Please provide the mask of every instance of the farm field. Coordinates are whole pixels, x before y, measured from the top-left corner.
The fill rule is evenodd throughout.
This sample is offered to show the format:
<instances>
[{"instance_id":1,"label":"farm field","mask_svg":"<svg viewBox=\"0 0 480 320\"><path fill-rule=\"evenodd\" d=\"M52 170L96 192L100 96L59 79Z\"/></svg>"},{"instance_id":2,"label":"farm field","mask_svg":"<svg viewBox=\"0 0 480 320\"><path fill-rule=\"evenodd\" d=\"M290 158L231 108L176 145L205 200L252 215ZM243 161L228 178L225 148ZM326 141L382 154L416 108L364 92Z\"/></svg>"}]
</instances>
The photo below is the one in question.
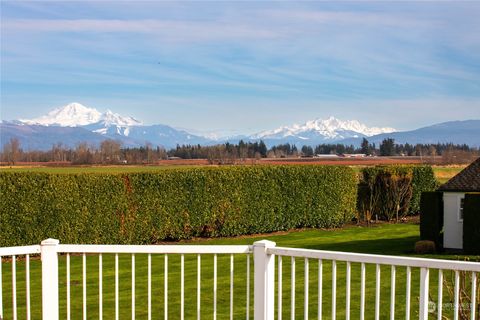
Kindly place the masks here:
<instances>
[{"instance_id":1,"label":"farm field","mask_svg":"<svg viewBox=\"0 0 480 320\"><path fill-rule=\"evenodd\" d=\"M276 242L278 246L366 253L413 256L413 247L419 236L419 226L415 224L381 224L371 227L350 226L343 229L327 230L308 230L244 237L187 241L178 244L212 245L210 244L229 245L250 244L261 239L267 239ZM135 312L137 319L147 319L147 256L137 254L136 258L135 279ZM230 278L229 271L230 256L218 255L218 276L217 311L218 319L228 319L229 313ZM246 256L236 255L234 266L234 319L245 318L246 306ZM164 294L164 255L152 255L152 306L153 318L163 318ZM202 255L201 306L202 319L211 319L213 311L213 257L209 255ZM180 256L169 255L168 288L169 318L178 319L180 314ZM131 318L131 255L120 255L120 319ZM103 310L105 319L114 319L114 257L110 255L103 255ZM196 267L197 256L185 255L185 318L193 318L196 314ZM98 318L98 256L87 256L87 319ZM82 315L82 256L71 256L71 269L72 319L80 319ZM41 298L40 289L41 281L39 259L34 259L31 263L32 295L32 319L39 319L41 314L40 305ZM396 318L405 318L405 268L396 267ZM304 263L302 259L296 259L296 304L296 318L303 318L304 290ZM283 318L290 318L291 263L290 259L283 258ZM381 319L386 318L390 308L390 267L381 267ZM310 259L310 302L309 315L313 318L317 316L318 280L318 262ZM325 261L323 267L323 317L328 318L331 312L331 261ZM337 317L341 319L345 317L345 264L340 262L337 265ZM4 291L3 302L6 319L12 319L11 300L11 261L3 261L3 281ZM17 261L18 319L25 319L25 281L25 261ZM352 280L351 317L355 319L359 318L360 266L352 263ZM375 278L374 265L367 265L366 298L366 314L369 319L374 312ZM66 318L66 272L65 255L60 260L60 318ZM412 273L412 317L417 317L419 288L416 283L419 278L419 271L414 269ZM431 271L431 282L430 291L432 298L436 298L437 286L437 274ZM253 277L250 276L250 307L253 302ZM444 287L444 303L450 302L450 297ZM445 310L447 318L452 311ZM454 256L441 256L445 258L458 258ZM450 274L445 273L445 278L450 279Z\"/></svg>"},{"instance_id":2,"label":"farm field","mask_svg":"<svg viewBox=\"0 0 480 320\"><path fill-rule=\"evenodd\" d=\"M433 168L435 175L436 179L441 183L445 183L446 182L466 167L465 165L458 165L454 166L433 166Z\"/></svg>"},{"instance_id":3,"label":"farm field","mask_svg":"<svg viewBox=\"0 0 480 320\"><path fill-rule=\"evenodd\" d=\"M187 168L199 167L201 165L171 165L139 166L129 166L125 165L123 166L63 166L59 167L39 166L32 166L0 167L0 172L30 172L49 173L56 174L89 173L121 173L150 172L154 172L163 170Z\"/></svg>"},{"instance_id":4,"label":"farm field","mask_svg":"<svg viewBox=\"0 0 480 320\"><path fill-rule=\"evenodd\" d=\"M153 172L163 170L185 168L192 168L207 165L198 163L194 160L189 162L191 160L183 160L175 165L169 161L164 161L162 165L157 165L133 166L128 165L110 166L30 166L0 167L0 172L38 172L64 174L73 173L122 173L145 172ZM466 165L444 166L436 165L432 167L439 183L445 183L451 178L463 169ZM362 160L344 160L346 161L337 160L331 161L320 160L316 161L303 161L302 163L311 165L315 164L322 165L322 164L345 165L351 166L355 169L360 169L361 167L379 164L386 164L385 162L381 163L369 163ZM298 162L290 162L272 161L264 160L259 163L266 164L298 164ZM400 163L392 162L391 164L402 164Z\"/></svg>"}]
</instances>

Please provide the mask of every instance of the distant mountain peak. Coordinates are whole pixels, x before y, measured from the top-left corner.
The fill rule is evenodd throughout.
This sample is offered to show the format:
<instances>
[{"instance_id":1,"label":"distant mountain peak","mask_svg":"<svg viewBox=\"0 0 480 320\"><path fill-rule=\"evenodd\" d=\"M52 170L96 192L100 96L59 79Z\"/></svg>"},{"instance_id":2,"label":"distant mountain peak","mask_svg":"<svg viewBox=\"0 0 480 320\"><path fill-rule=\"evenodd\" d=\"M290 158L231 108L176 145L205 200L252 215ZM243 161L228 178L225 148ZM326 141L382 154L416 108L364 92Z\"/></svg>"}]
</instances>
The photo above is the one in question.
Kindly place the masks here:
<instances>
[{"instance_id":1,"label":"distant mountain peak","mask_svg":"<svg viewBox=\"0 0 480 320\"><path fill-rule=\"evenodd\" d=\"M112 112L111 110L107 110L102 116L101 118L101 122L102 122L106 125L129 126L138 126L143 124L142 122L134 118L129 116L125 117L120 115L120 114Z\"/></svg>"},{"instance_id":2,"label":"distant mountain peak","mask_svg":"<svg viewBox=\"0 0 480 320\"><path fill-rule=\"evenodd\" d=\"M87 107L77 102L74 102L62 107L56 108L46 114L46 115L36 118L30 120L26 119L20 120L22 122L26 124L32 124L48 126L54 125L55 126L66 126L73 127L86 125L100 121L102 114L96 109Z\"/></svg>"},{"instance_id":3,"label":"distant mountain peak","mask_svg":"<svg viewBox=\"0 0 480 320\"><path fill-rule=\"evenodd\" d=\"M23 124L51 126L74 127L91 125L93 124L100 123L104 126L135 126L142 125L141 122L131 117L124 117L109 110L104 113L102 113L96 109L88 107L77 102L72 102L62 107L56 108L49 112L45 115L40 117L28 120L29 119L20 120Z\"/></svg>"},{"instance_id":4,"label":"distant mountain peak","mask_svg":"<svg viewBox=\"0 0 480 320\"><path fill-rule=\"evenodd\" d=\"M314 120L309 120L302 124L294 124L290 126L284 126L276 129L263 131L252 136L255 139L280 139L288 137L296 137L305 140L314 137L318 138L321 137L325 140L329 140L333 141L356 136L365 136L367 137L383 133L389 133L397 131L393 128L385 127L384 128L374 127L369 127L356 120L348 120L344 121L331 116L329 118L325 119L318 118Z\"/></svg>"}]
</instances>

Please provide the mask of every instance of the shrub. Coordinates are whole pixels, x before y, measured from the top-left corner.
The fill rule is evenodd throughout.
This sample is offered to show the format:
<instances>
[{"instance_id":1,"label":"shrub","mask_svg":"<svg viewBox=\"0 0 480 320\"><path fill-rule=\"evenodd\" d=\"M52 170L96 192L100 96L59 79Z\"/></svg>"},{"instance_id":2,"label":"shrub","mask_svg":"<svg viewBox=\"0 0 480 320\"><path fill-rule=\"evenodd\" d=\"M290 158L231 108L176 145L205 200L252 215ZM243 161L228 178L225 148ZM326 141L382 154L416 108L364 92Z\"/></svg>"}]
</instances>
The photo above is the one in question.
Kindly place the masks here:
<instances>
[{"instance_id":1,"label":"shrub","mask_svg":"<svg viewBox=\"0 0 480 320\"><path fill-rule=\"evenodd\" d=\"M438 188L438 184L433 170L431 166L425 165L418 166L412 166L412 197L410 203L409 209L409 213L416 213L420 212L420 205L422 192L429 191L433 191Z\"/></svg>"},{"instance_id":2,"label":"shrub","mask_svg":"<svg viewBox=\"0 0 480 320\"><path fill-rule=\"evenodd\" d=\"M463 249L466 254L480 254L480 194L470 194L465 194L464 207L463 232Z\"/></svg>"},{"instance_id":3,"label":"shrub","mask_svg":"<svg viewBox=\"0 0 480 320\"><path fill-rule=\"evenodd\" d=\"M362 211L361 215L367 218L377 215L379 218L389 220L411 213L415 213L419 211L420 201L420 196L423 191L430 191L435 190L436 182L432 168L428 166L376 166L363 168L361 172L361 180L359 186L359 197L357 207Z\"/></svg>"},{"instance_id":4,"label":"shrub","mask_svg":"<svg viewBox=\"0 0 480 320\"><path fill-rule=\"evenodd\" d=\"M436 248L440 250L443 245L443 235L442 231L443 227L443 192L424 192L421 194L420 211L420 236L421 240L429 240L435 242Z\"/></svg>"},{"instance_id":5,"label":"shrub","mask_svg":"<svg viewBox=\"0 0 480 320\"><path fill-rule=\"evenodd\" d=\"M327 166L290 166L254 166L178 169L159 171L155 173L101 174L0 173L0 246L19 245L37 243L48 237L58 238L64 243L156 243L163 240L177 240L200 236L205 237L229 236L268 232L307 227L336 227L351 219L355 212L357 178L353 170L347 167Z\"/></svg>"},{"instance_id":6,"label":"shrub","mask_svg":"<svg viewBox=\"0 0 480 320\"><path fill-rule=\"evenodd\" d=\"M415 254L432 254L436 252L436 245L434 241L426 240L420 240L415 243L414 250Z\"/></svg>"}]
</instances>

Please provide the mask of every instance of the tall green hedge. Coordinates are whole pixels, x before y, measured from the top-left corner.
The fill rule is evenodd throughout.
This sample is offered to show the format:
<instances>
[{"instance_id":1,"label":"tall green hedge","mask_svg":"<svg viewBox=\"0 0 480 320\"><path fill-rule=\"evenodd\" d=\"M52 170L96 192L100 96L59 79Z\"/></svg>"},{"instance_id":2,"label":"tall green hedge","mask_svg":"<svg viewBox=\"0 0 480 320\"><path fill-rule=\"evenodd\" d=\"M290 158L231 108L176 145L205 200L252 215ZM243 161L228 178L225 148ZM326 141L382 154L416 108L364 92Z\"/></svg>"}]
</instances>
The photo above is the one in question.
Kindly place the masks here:
<instances>
[{"instance_id":1,"label":"tall green hedge","mask_svg":"<svg viewBox=\"0 0 480 320\"><path fill-rule=\"evenodd\" d=\"M463 235L463 249L466 254L480 254L480 193L474 193L468 194L468 192L465 196L464 204Z\"/></svg>"},{"instance_id":2,"label":"tall green hedge","mask_svg":"<svg viewBox=\"0 0 480 320\"><path fill-rule=\"evenodd\" d=\"M180 169L165 170L154 173L96 174L0 173L0 246L19 245L37 243L48 237L58 238L64 243L128 243L143 244L156 243L163 240L176 240L200 236L211 237L261 233L305 227L335 227L352 218L355 210L357 183L355 172L351 168L332 166L244 166L236 167Z\"/></svg>"},{"instance_id":3,"label":"tall green hedge","mask_svg":"<svg viewBox=\"0 0 480 320\"><path fill-rule=\"evenodd\" d=\"M412 187L413 187L409 210L410 213L416 213L420 212L420 205L422 192L433 191L437 189L438 185L434 172L431 166L427 165L412 166Z\"/></svg>"},{"instance_id":4,"label":"tall green hedge","mask_svg":"<svg viewBox=\"0 0 480 320\"><path fill-rule=\"evenodd\" d=\"M441 250L443 246L443 235L444 217L443 194L442 192L437 192L434 191L430 192L424 192L421 194L420 226L420 236L421 240L429 240L435 242L437 250Z\"/></svg>"}]
</instances>

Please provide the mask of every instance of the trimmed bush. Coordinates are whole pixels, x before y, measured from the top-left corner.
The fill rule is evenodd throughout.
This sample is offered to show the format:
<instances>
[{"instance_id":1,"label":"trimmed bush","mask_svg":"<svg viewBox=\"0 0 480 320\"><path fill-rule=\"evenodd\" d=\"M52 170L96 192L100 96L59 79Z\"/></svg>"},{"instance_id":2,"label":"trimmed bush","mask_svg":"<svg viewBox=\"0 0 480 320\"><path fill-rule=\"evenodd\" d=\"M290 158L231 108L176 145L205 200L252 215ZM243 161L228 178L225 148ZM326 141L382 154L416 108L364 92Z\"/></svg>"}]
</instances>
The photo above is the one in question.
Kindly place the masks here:
<instances>
[{"instance_id":1,"label":"trimmed bush","mask_svg":"<svg viewBox=\"0 0 480 320\"><path fill-rule=\"evenodd\" d=\"M412 197L410 201L409 213L419 213L421 208L420 209L421 196L423 192L428 191L433 191L437 189L438 185L434 172L431 166L425 165L418 166L412 166Z\"/></svg>"},{"instance_id":2,"label":"trimmed bush","mask_svg":"<svg viewBox=\"0 0 480 320\"><path fill-rule=\"evenodd\" d=\"M480 194L470 194L465 195L464 206L463 233L463 249L466 254L480 254Z\"/></svg>"},{"instance_id":3,"label":"trimmed bush","mask_svg":"<svg viewBox=\"0 0 480 320\"><path fill-rule=\"evenodd\" d=\"M436 252L436 246L435 242L428 240L420 240L415 243L414 250L415 254L432 254Z\"/></svg>"},{"instance_id":4,"label":"trimmed bush","mask_svg":"<svg viewBox=\"0 0 480 320\"><path fill-rule=\"evenodd\" d=\"M443 235L442 231L443 227L443 192L424 192L421 194L420 211L420 236L421 240L429 240L434 242L437 249L441 249L443 246Z\"/></svg>"},{"instance_id":5,"label":"trimmed bush","mask_svg":"<svg viewBox=\"0 0 480 320\"><path fill-rule=\"evenodd\" d=\"M306 227L337 227L354 216L357 190L357 178L352 168L332 166L253 166L181 169L166 170L152 173L108 174L84 174L0 173L0 246L7 246L37 243L48 237L58 238L64 243L117 243L150 244L165 240L175 240L196 237L208 237L229 236L269 232Z\"/></svg>"}]
</instances>

